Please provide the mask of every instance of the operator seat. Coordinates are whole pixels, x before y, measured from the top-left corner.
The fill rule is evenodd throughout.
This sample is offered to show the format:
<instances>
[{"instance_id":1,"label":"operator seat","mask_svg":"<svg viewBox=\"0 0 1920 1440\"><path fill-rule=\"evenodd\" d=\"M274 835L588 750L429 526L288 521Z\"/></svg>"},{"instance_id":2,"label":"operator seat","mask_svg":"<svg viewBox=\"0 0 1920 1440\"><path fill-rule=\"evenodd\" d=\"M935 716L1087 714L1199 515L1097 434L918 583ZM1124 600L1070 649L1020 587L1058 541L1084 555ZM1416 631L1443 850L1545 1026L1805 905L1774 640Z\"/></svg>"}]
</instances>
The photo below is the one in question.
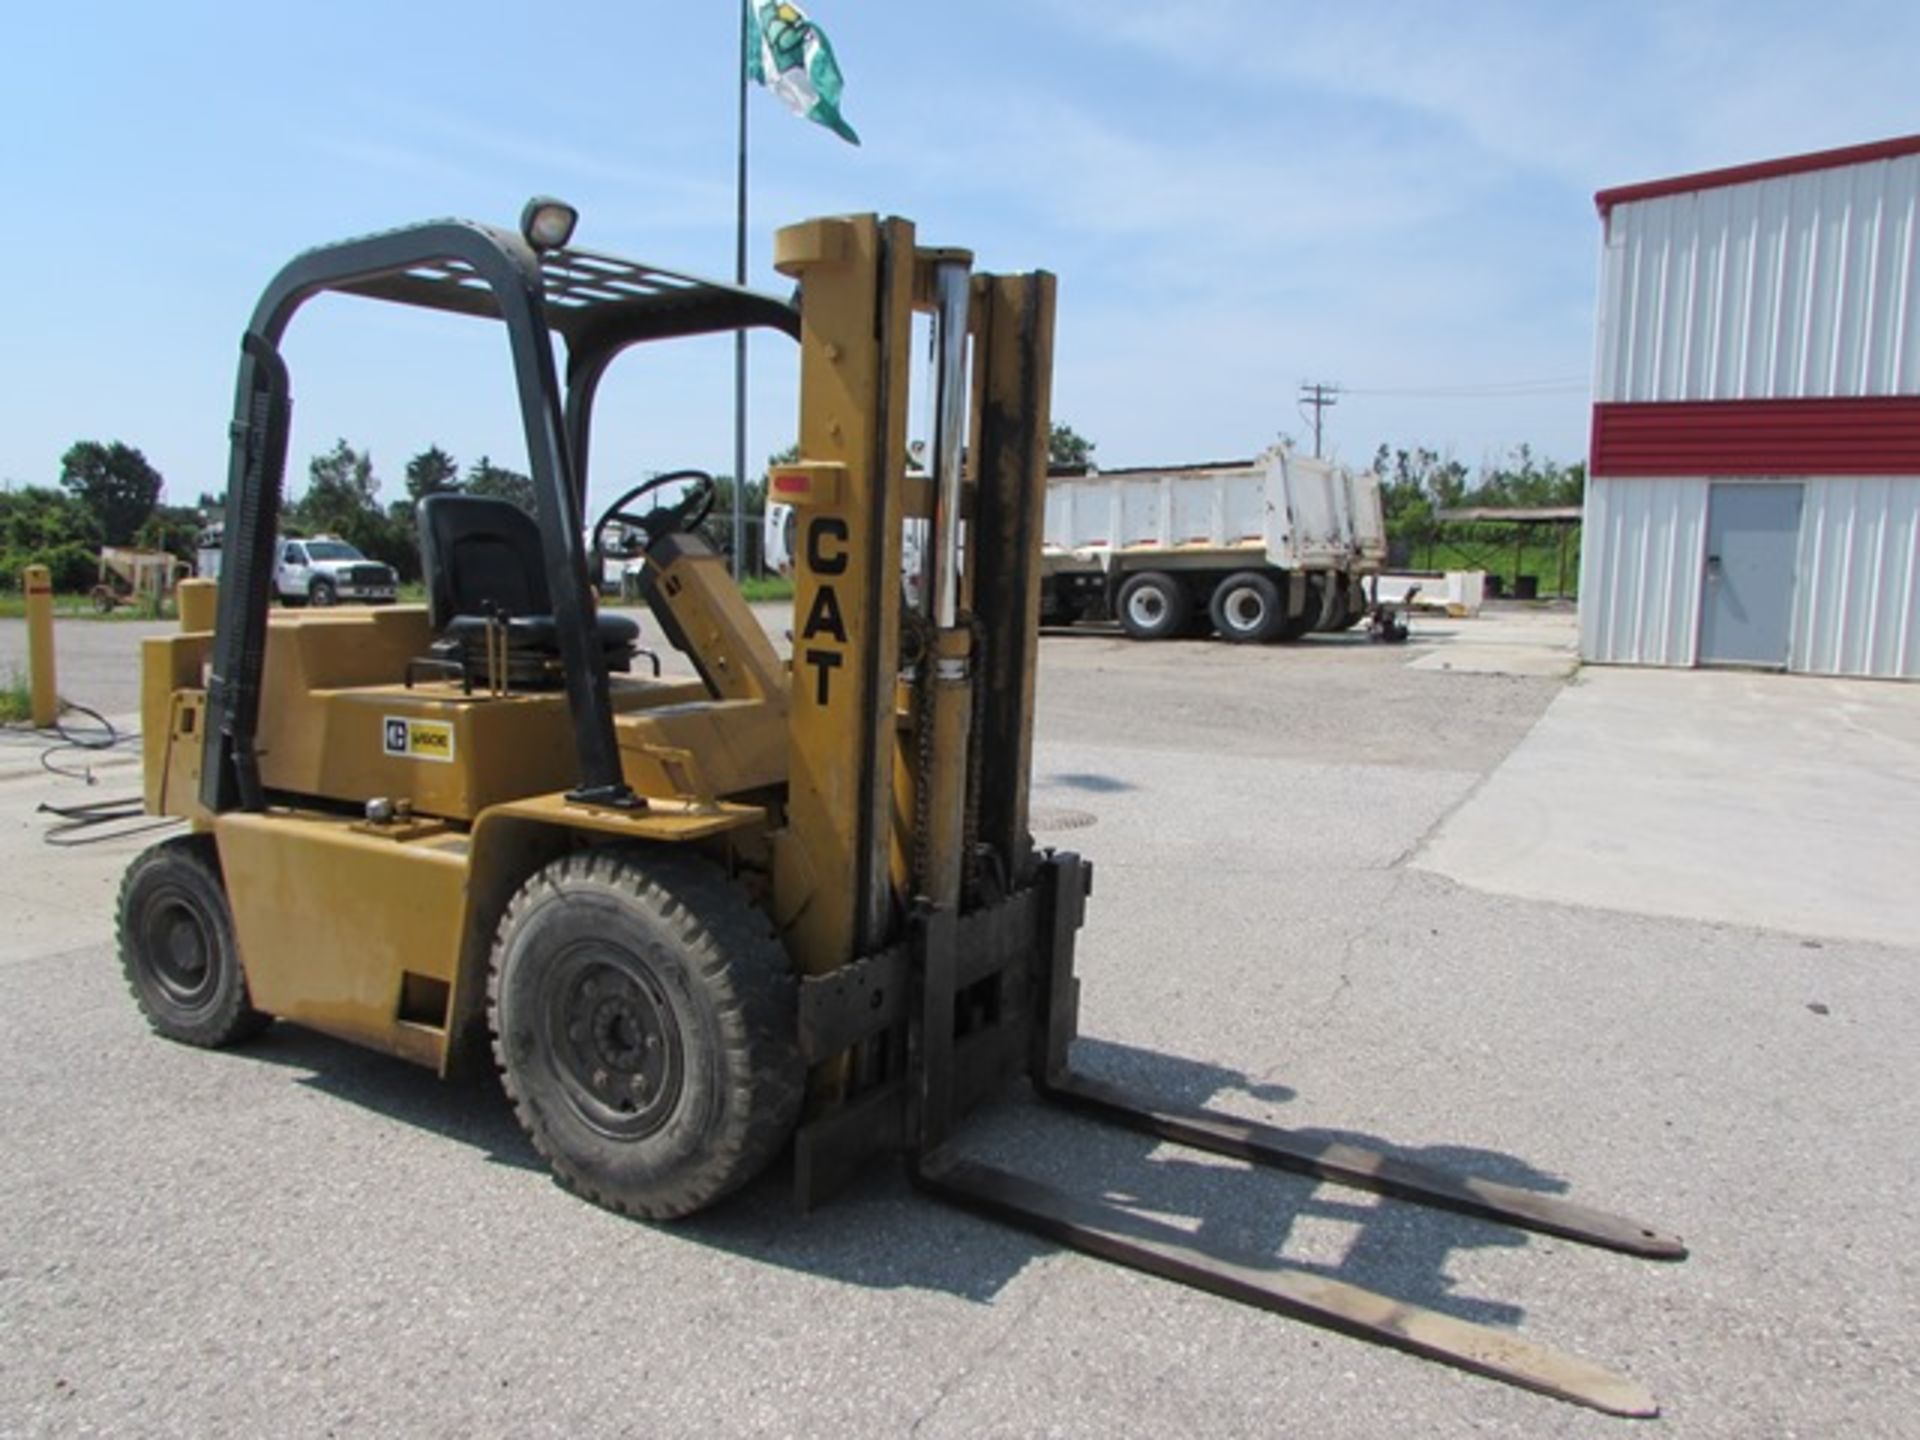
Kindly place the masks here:
<instances>
[{"instance_id":1,"label":"operator seat","mask_svg":"<svg viewBox=\"0 0 1920 1440\"><path fill-rule=\"evenodd\" d=\"M432 648L435 661L457 667L469 683L488 674L487 637L492 625L505 631L508 684L523 688L549 688L564 684L558 626L555 621L538 526L532 517L511 501L443 493L420 501L417 516L430 623L440 638ZM595 614L595 632L610 671L629 672L639 633L638 623L625 615Z\"/></svg>"}]
</instances>

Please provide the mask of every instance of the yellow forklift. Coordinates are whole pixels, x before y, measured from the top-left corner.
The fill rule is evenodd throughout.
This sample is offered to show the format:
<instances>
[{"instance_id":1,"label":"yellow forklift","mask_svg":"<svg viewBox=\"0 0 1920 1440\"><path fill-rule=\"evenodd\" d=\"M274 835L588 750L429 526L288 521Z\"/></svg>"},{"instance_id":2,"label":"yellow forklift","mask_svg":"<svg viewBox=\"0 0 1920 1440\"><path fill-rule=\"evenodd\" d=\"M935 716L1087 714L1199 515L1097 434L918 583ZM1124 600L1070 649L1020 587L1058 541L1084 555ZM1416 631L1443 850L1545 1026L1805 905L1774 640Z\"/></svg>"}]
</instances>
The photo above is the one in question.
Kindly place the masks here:
<instances>
[{"instance_id":1,"label":"yellow forklift","mask_svg":"<svg viewBox=\"0 0 1920 1440\"><path fill-rule=\"evenodd\" d=\"M965 1112L1023 1077L1045 1100L1176 1143L1651 1258L1685 1255L1673 1236L1583 1207L1204 1110L1146 1102L1074 1073L1074 947L1093 873L1081 856L1036 848L1028 828L1054 296L1051 274L978 274L965 251L922 248L909 221L868 216L816 219L778 232L775 265L798 286L788 300L572 246L571 208L530 201L517 231L455 220L420 224L305 252L273 278L242 337L225 516L226 553L214 628L144 641L142 705L146 806L191 825L132 863L120 899L120 953L134 996L156 1031L192 1045L226 1046L281 1018L448 1073L493 1062L532 1141L564 1186L625 1214L667 1221L719 1201L789 1151L798 1203L812 1207L878 1152L900 1153L928 1192L1129 1266L1616 1414L1655 1413L1639 1385L1575 1358L1264 1258L1228 1259L1114 1206L963 1157L950 1141ZM427 604L275 613L270 604L292 398L281 338L304 302L330 292L500 322L513 366L538 509L449 494L419 506ZM797 508L792 663L783 662L697 527L715 492L709 476L681 470L629 490L587 524L591 417L600 380L630 346L752 328L788 334L800 345L798 462L773 468L771 495ZM697 680L634 672L638 626L596 607L597 551L613 533L644 537L643 598ZM909 473L907 420L916 316L925 316L935 425L930 473ZM906 523L925 525L925 575L902 577Z\"/></svg>"}]
</instances>

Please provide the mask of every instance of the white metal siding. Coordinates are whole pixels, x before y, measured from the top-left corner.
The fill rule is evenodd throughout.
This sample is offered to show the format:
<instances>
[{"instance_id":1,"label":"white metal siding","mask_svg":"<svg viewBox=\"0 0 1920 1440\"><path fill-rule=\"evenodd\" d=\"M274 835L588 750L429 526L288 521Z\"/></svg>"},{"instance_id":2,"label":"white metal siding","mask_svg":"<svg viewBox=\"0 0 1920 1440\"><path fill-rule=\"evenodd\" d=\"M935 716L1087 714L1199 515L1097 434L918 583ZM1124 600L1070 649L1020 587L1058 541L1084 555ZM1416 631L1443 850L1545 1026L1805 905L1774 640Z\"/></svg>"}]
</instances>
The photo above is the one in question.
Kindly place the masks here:
<instances>
[{"instance_id":1,"label":"white metal siding","mask_svg":"<svg viewBox=\"0 0 1920 1440\"><path fill-rule=\"evenodd\" d=\"M1920 249L1915 232L1920 195L1920 154L1618 204L1609 213L1602 267L1595 400L1630 402L1870 396L1920 393Z\"/></svg>"},{"instance_id":2,"label":"white metal siding","mask_svg":"<svg viewBox=\"0 0 1920 1440\"><path fill-rule=\"evenodd\" d=\"M1695 664L1701 571L1704 554L1708 483L1699 479L1592 479L1588 482L1583 530L1580 600L1581 656L1588 661L1685 667Z\"/></svg>"},{"instance_id":3,"label":"white metal siding","mask_svg":"<svg viewBox=\"0 0 1920 1440\"><path fill-rule=\"evenodd\" d=\"M1806 485L1797 563L1795 611L1789 665L1795 671L1832 675L1920 678L1920 478L1848 478L1811 479Z\"/></svg>"}]
</instances>

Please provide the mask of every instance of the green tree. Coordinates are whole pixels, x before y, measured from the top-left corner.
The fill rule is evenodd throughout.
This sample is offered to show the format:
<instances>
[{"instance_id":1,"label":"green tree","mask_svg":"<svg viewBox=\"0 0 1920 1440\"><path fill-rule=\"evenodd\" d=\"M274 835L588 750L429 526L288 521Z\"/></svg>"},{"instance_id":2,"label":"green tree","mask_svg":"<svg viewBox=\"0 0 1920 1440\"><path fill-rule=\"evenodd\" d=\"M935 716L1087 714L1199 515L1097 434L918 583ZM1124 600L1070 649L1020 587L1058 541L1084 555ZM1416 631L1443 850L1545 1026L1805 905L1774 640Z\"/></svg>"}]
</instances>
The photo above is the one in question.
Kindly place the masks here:
<instances>
[{"instance_id":1,"label":"green tree","mask_svg":"<svg viewBox=\"0 0 1920 1440\"><path fill-rule=\"evenodd\" d=\"M195 559L197 538L204 527L198 510L185 507L157 505L134 535L134 543L144 549L167 552L184 561L191 562Z\"/></svg>"},{"instance_id":2,"label":"green tree","mask_svg":"<svg viewBox=\"0 0 1920 1440\"><path fill-rule=\"evenodd\" d=\"M531 514L537 514L537 499L533 482L529 476L507 468L493 465L488 457L484 455L469 468L465 484L466 494L507 500Z\"/></svg>"},{"instance_id":3,"label":"green tree","mask_svg":"<svg viewBox=\"0 0 1920 1440\"><path fill-rule=\"evenodd\" d=\"M102 542L100 525L92 510L77 498L61 490L48 487L28 487L0 492L0 588L10 592L19 587L22 570L31 563L48 566L55 590L63 592L86 591L96 582L98 548Z\"/></svg>"},{"instance_id":4,"label":"green tree","mask_svg":"<svg viewBox=\"0 0 1920 1440\"><path fill-rule=\"evenodd\" d=\"M1579 505L1584 498L1585 466L1583 461L1564 466L1535 457L1529 445L1522 444L1514 448L1506 462L1483 471L1468 500L1473 504L1508 507L1542 507Z\"/></svg>"},{"instance_id":5,"label":"green tree","mask_svg":"<svg viewBox=\"0 0 1920 1440\"><path fill-rule=\"evenodd\" d=\"M1068 425L1056 423L1051 426L1049 457L1050 464L1057 466L1086 466L1091 464L1096 444L1077 433Z\"/></svg>"},{"instance_id":6,"label":"green tree","mask_svg":"<svg viewBox=\"0 0 1920 1440\"><path fill-rule=\"evenodd\" d=\"M434 445L416 455L408 461L405 472L408 499L415 504L431 495L459 491L458 466L453 457Z\"/></svg>"},{"instance_id":7,"label":"green tree","mask_svg":"<svg viewBox=\"0 0 1920 1440\"><path fill-rule=\"evenodd\" d=\"M1380 479L1390 549L1395 563L1406 563L1416 547L1431 543L1437 531L1436 510L1461 505L1468 492L1466 466L1424 447L1394 449L1383 443L1377 448L1372 468Z\"/></svg>"},{"instance_id":8,"label":"green tree","mask_svg":"<svg viewBox=\"0 0 1920 1440\"><path fill-rule=\"evenodd\" d=\"M296 523L310 531L337 534L350 540L369 512L377 514L378 482L369 453L355 450L345 439L339 439L331 451L310 460L308 489L292 509Z\"/></svg>"},{"instance_id":9,"label":"green tree","mask_svg":"<svg viewBox=\"0 0 1920 1440\"><path fill-rule=\"evenodd\" d=\"M392 566L403 582L419 576L417 535L410 509L402 504L384 509L378 503L379 482L370 456L340 439L331 451L310 461L308 490L291 510L289 520L302 531L338 535L369 557Z\"/></svg>"},{"instance_id":10,"label":"green tree","mask_svg":"<svg viewBox=\"0 0 1920 1440\"><path fill-rule=\"evenodd\" d=\"M106 444L84 440L71 446L62 457L60 483L69 493L87 507L97 521L103 544L127 545L157 503L164 479L138 449L117 441Z\"/></svg>"}]
</instances>

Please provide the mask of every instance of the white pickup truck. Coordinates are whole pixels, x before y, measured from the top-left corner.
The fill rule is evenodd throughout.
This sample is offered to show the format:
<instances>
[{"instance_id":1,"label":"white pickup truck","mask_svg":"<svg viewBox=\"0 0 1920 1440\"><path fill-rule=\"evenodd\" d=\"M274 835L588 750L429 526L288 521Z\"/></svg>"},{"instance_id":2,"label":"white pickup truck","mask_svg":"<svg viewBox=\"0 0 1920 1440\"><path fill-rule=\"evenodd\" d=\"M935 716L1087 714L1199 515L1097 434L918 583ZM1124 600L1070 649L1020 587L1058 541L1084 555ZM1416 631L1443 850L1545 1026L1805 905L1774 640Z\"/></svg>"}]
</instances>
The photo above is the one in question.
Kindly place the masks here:
<instances>
[{"instance_id":1,"label":"white pickup truck","mask_svg":"<svg viewBox=\"0 0 1920 1440\"><path fill-rule=\"evenodd\" d=\"M391 567L368 558L352 544L332 536L277 540L275 556L274 593L284 604L326 606L347 603L384 604L396 602L398 591L397 575ZM216 522L198 538L196 572L201 578L219 579L223 560L223 527Z\"/></svg>"},{"instance_id":2,"label":"white pickup truck","mask_svg":"<svg viewBox=\"0 0 1920 1440\"><path fill-rule=\"evenodd\" d=\"M369 559L352 544L334 537L314 537L279 541L274 588L282 602L291 605L309 604L317 607L345 603L386 604L397 600L397 575L391 567Z\"/></svg>"}]
</instances>

